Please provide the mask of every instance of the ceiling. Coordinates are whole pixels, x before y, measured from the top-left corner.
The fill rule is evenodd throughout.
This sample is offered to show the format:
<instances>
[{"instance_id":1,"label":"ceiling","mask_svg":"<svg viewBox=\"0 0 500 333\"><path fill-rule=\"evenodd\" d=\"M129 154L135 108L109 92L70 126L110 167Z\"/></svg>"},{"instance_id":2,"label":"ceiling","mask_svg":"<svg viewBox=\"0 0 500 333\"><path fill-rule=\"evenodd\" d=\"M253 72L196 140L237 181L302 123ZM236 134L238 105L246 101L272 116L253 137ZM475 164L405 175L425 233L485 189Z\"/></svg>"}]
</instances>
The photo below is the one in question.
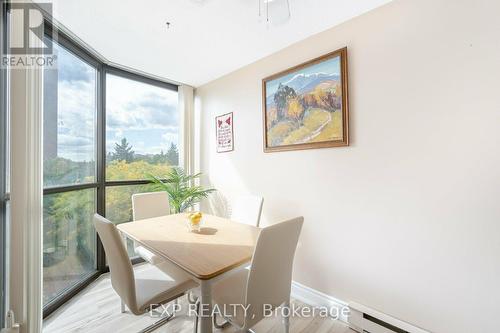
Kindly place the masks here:
<instances>
[{"instance_id":1,"label":"ceiling","mask_svg":"<svg viewBox=\"0 0 500 333\"><path fill-rule=\"evenodd\" d=\"M259 21L258 12L258 0L151 0L147 1L115 0L53 0L54 8L54 18L110 61L174 81L191 85L196 87L215 79L284 48L289 45L366 12L390 1L391 0L290 0L291 18L288 22L275 26ZM167 30L166 21L172 22Z\"/></svg>"}]
</instances>

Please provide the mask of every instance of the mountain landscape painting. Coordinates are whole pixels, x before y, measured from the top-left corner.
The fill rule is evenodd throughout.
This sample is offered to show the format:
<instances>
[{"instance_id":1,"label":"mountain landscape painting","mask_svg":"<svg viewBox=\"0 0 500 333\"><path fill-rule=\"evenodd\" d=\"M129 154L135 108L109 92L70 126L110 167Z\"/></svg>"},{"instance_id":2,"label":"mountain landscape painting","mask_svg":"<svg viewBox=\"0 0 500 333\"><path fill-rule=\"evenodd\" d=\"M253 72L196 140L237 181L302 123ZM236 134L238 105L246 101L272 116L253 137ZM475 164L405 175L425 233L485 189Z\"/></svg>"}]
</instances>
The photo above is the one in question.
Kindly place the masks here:
<instances>
[{"instance_id":1,"label":"mountain landscape painting","mask_svg":"<svg viewBox=\"0 0 500 333\"><path fill-rule=\"evenodd\" d=\"M264 137L264 151L268 152L275 151L342 146L348 145L348 122L346 49L344 48L272 76L263 80Z\"/></svg>"}]
</instances>

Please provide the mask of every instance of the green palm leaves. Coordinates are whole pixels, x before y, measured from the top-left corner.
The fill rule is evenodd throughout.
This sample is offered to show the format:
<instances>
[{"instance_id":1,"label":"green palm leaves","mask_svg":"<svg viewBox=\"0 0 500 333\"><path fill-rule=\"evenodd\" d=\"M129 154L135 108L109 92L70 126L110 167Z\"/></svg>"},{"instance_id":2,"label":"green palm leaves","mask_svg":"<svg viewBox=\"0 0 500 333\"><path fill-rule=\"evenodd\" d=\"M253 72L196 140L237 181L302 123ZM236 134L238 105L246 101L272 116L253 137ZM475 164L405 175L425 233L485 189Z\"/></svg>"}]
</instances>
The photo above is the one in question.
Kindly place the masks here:
<instances>
[{"instance_id":1,"label":"green palm leaves","mask_svg":"<svg viewBox=\"0 0 500 333\"><path fill-rule=\"evenodd\" d=\"M155 186L155 189L167 192L169 196L169 200L171 209L175 213L183 212L197 203L202 199L207 198L210 193L216 191L215 189L205 189L201 186L194 185L196 179L200 177L201 173L191 175L187 175L181 168L172 168L172 170L167 174L165 179L160 179L160 178L149 173L148 177Z\"/></svg>"}]
</instances>

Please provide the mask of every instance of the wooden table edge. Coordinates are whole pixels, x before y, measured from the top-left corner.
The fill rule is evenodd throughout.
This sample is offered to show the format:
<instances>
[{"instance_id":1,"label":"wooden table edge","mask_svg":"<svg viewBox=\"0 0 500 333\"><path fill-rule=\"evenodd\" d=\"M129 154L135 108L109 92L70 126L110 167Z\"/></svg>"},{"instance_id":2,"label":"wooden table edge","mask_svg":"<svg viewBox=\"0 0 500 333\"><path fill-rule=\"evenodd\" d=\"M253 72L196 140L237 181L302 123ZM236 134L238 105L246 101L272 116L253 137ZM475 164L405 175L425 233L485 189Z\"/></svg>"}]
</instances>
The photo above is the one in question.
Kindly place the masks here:
<instances>
[{"instance_id":1,"label":"wooden table edge","mask_svg":"<svg viewBox=\"0 0 500 333\"><path fill-rule=\"evenodd\" d=\"M213 273L206 275L200 275L181 265L162 253L160 253L146 244L135 238L125 231L121 229L121 224L117 225L118 230L132 240L140 244L147 249L157 255L167 260L180 268L197 279L202 280L208 280L212 279L244 264L251 261L252 255L230 266L228 266L223 269L217 271ZM127 222L122 224L132 223L135 221Z\"/></svg>"}]
</instances>

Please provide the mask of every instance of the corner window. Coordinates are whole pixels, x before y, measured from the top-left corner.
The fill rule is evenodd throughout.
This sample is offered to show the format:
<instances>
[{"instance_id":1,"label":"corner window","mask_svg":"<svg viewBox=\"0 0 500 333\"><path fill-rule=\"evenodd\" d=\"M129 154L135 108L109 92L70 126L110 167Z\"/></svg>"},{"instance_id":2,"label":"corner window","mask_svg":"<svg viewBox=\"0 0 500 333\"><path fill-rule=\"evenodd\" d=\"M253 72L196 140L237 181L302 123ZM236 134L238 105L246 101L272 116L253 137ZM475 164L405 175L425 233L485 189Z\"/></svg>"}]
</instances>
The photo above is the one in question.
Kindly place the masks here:
<instances>
[{"instance_id":1,"label":"corner window","mask_svg":"<svg viewBox=\"0 0 500 333\"><path fill-rule=\"evenodd\" d=\"M52 41L58 62L56 67L44 69L43 168L44 198L43 203L43 294L44 316L48 315L65 301L74 295L79 288L106 270L105 253L93 226L93 214L98 213L117 224L132 221L131 195L135 193L152 191L148 178L149 173L162 178L173 167L182 164L179 158L179 128L180 118L177 103L177 86L118 69L101 63L60 32L58 39ZM135 256L133 244L129 242L128 249L131 259ZM46 38L51 38L50 28Z\"/></svg>"},{"instance_id":2,"label":"corner window","mask_svg":"<svg viewBox=\"0 0 500 333\"><path fill-rule=\"evenodd\" d=\"M148 174L163 175L172 167L179 165L179 114L177 106L177 92L162 87L107 73L106 80L106 181L146 179Z\"/></svg>"},{"instance_id":3,"label":"corner window","mask_svg":"<svg viewBox=\"0 0 500 333\"><path fill-rule=\"evenodd\" d=\"M96 257L96 233L93 227L92 217L96 210L96 148L97 104L97 67L88 63L76 54L53 41L54 51L58 57L58 67L44 70L43 141L43 178L44 188L43 211L43 302L45 306L85 279L97 270Z\"/></svg>"}]
</instances>

